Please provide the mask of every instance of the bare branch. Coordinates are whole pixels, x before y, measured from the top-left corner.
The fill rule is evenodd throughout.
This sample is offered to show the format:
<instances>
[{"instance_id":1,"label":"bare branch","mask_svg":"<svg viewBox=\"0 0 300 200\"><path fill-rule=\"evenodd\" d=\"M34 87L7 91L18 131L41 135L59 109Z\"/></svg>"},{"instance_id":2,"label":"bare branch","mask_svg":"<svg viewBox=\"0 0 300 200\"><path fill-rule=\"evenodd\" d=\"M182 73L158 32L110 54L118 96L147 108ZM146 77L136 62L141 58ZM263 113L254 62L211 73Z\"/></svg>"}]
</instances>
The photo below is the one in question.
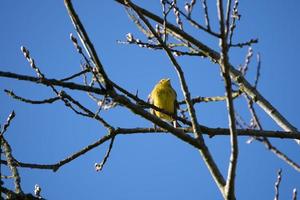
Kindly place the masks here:
<instances>
[{"instance_id":1,"label":"bare branch","mask_svg":"<svg viewBox=\"0 0 300 200\"><path fill-rule=\"evenodd\" d=\"M210 31L211 30L210 25L209 17L208 13L208 9L206 0L201 0L202 2L202 6L204 11L205 23L208 31L209 30Z\"/></svg>"},{"instance_id":2,"label":"bare branch","mask_svg":"<svg viewBox=\"0 0 300 200\"><path fill-rule=\"evenodd\" d=\"M248 50L248 52L246 56L244 65L239 69L241 72L243 76L245 76L248 70L249 66L249 64L253 55L253 51L251 47L249 47Z\"/></svg>"},{"instance_id":3,"label":"bare branch","mask_svg":"<svg viewBox=\"0 0 300 200\"><path fill-rule=\"evenodd\" d=\"M300 165L295 162L285 154L274 146L275 145L272 145L268 138L267 139L264 135L263 138L255 138L255 140L263 143L267 149L274 153L277 157L281 159L297 171L300 172Z\"/></svg>"},{"instance_id":4,"label":"bare branch","mask_svg":"<svg viewBox=\"0 0 300 200\"><path fill-rule=\"evenodd\" d=\"M17 193L22 193L22 191L20 183L20 177L17 170L13 165L11 158L12 157L11 153L11 149L9 145L4 138L4 134L7 130L9 127L12 120L15 116L15 112L13 110L8 117L5 124L3 126L0 133L0 159L2 156L2 148L3 146L4 153L6 156L8 165L10 168L12 173L12 177L16 180L14 181L15 185L15 188ZM1 199L2 184L2 180L1 182L2 177L1 168L1 162L0 164L0 177L1 175L0 183L0 197Z\"/></svg>"},{"instance_id":5,"label":"bare branch","mask_svg":"<svg viewBox=\"0 0 300 200\"><path fill-rule=\"evenodd\" d=\"M42 79L42 78L46 78L45 77L41 72L37 66L36 67L35 61L30 55L30 53L28 49L25 48L27 47L21 46L21 50L24 56L29 63L32 69L35 70L36 73L38 77Z\"/></svg>"},{"instance_id":6,"label":"bare branch","mask_svg":"<svg viewBox=\"0 0 300 200\"><path fill-rule=\"evenodd\" d=\"M44 104L48 103L50 104L60 99L59 97L55 97L42 100L33 100L22 97L21 97L17 95L12 91L6 90L5 88L4 92L8 93L6 94L8 95L14 99L27 103L34 104Z\"/></svg>"},{"instance_id":7,"label":"bare branch","mask_svg":"<svg viewBox=\"0 0 300 200\"><path fill-rule=\"evenodd\" d=\"M11 122L15 116L15 112L13 110L8 117L5 124L4 124L2 129L0 133L0 138L2 138L4 134L7 130L10 125Z\"/></svg>"},{"instance_id":8,"label":"bare branch","mask_svg":"<svg viewBox=\"0 0 300 200\"><path fill-rule=\"evenodd\" d=\"M260 75L261 63L261 57L259 53L257 55L257 64L258 62L257 66L256 77L255 79L254 88L257 88L258 83Z\"/></svg>"},{"instance_id":9,"label":"bare branch","mask_svg":"<svg viewBox=\"0 0 300 200\"><path fill-rule=\"evenodd\" d=\"M182 91L184 95L192 122L192 126L195 137L199 142L200 147L199 150L208 168L219 188L222 193L225 183L224 179L212 157L206 145L205 144L200 128L198 125L196 116L194 108L191 102L190 94L185 80L183 72L180 66L175 59L169 49L157 34L154 29L149 22L143 15L140 11L138 7L130 1L129 0L125 3L134 10L143 21L152 33L163 47L175 68L177 73L180 80Z\"/></svg>"},{"instance_id":10,"label":"bare branch","mask_svg":"<svg viewBox=\"0 0 300 200\"><path fill-rule=\"evenodd\" d=\"M228 36L230 29L230 17L231 19L230 15L231 9L232 0L227 0L227 5L225 17L226 17L224 23L225 21L225 33L226 43L227 41Z\"/></svg>"},{"instance_id":11,"label":"bare branch","mask_svg":"<svg viewBox=\"0 0 300 200\"><path fill-rule=\"evenodd\" d=\"M4 77L9 78L16 79L20 80L33 82L37 84L41 84L47 86L53 85L54 86L59 86L70 89L74 90L78 90L83 91L95 93L101 95L105 95L106 93L107 92L103 89L96 88L71 82L63 82L56 79L51 79L43 78L43 79L35 77L18 74L13 73L9 72L0 71L0 77Z\"/></svg>"},{"instance_id":12,"label":"bare branch","mask_svg":"<svg viewBox=\"0 0 300 200\"><path fill-rule=\"evenodd\" d=\"M33 82L38 84L42 84L47 86L54 85L59 86L70 89L89 92L101 95L105 95L108 93L103 89L101 89L84 85L77 84L72 82L62 82L55 79L48 79L44 78L42 79L30 76L27 76L8 72L4 72L0 71L0 77L5 77L10 78L27 81ZM155 106L147 103L145 101L130 93L121 87L116 84L112 82L111 83L116 89L120 90L120 91L136 101L141 105L145 105L148 107L167 114L172 116L174 119L179 120L185 123L190 124L186 120L166 112L166 111Z\"/></svg>"},{"instance_id":13,"label":"bare branch","mask_svg":"<svg viewBox=\"0 0 300 200\"><path fill-rule=\"evenodd\" d=\"M250 39L249 41L241 43L234 44L230 44L230 47L237 47L241 48L247 46L252 46L252 44L254 44L258 43L258 39L256 38L254 39Z\"/></svg>"},{"instance_id":14,"label":"bare branch","mask_svg":"<svg viewBox=\"0 0 300 200\"><path fill-rule=\"evenodd\" d=\"M75 36L71 33L70 35L70 39L72 42L78 53L82 56L85 61L87 65L90 65L90 61L86 56L82 50L82 47L79 45L77 40Z\"/></svg>"},{"instance_id":15,"label":"bare branch","mask_svg":"<svg viewBox=\"0 0 300 200\"><path fill-rule=\"evenodd\" d=\"M105 120L98 115L98 114L91 111L87 108L81 104L65 92L63 91L62 91L58 94L63 98L64 98L68 99L71 103L75 104L75 105L86 113L86 115L85 116L96 119L98 121L103 124L106 128L110 130L111 128L112 130L112 126L108 124Z\"/></svg>"},{"instance_id":16,"label":"bare branch","mask_svg":"<svg viewBox=\"0 0 300 200\"><path fill-rule=\"evenodd\" d=\"M35 184L34 193L37 198L41 199L41 195L40 194L42 189L41 188L38 184Z\"/></svg>"},{"instance_id":17,"label":"bare branch","mask_svg":"<svg viewBox=\"0 0 300 200\"><path fill-rule=\"evenodd\" d=\"M1 179L13 179L14 177L15 176L11 176L1 175Z\"/></svg>"},{"instance_id":18,"label":"bare branch","mask_svg":"<svg viewBox=\"0 0 300 200\"><path fill-rule=\"evenodd\" d=\"M4 187L0 188L2 189L1 192L3 192L5 195L6 193L7 199L18 200L45 200L44 198L36 197L35 197L31 194L24 194L16 193Z\"/></svg>"},{"instance_id":19,"label":"bare branch","mask_svg":"<svg viewBox=\"0 0 300 200\"><path fill-rule=\"evenodd\" d=\"M240 20L240 16L241 17L239 13L238 12L238 8L239 0L235 0L234 5L232 11L232 16L231 14L232 19L232 23L230 24L229 31L230 31L229 34L229 45L232 45L232 39L234 30L236 27L236 20Z\"/></svg>"},{"instance_id":20,"label":"bare branch","mask_svg":"<svg viewBox=\"0 0 300 200\"><path fill-rule=\"evenodd\" d=\"M275 183L275 195L274 200L279 200L279 188L282 176L281 175L282 171L280 168L277 173L277 181Z\"/></svg>"},{"instance_id":21,"label":"bare branch","mask_svg":"<svg viewBox=\"0 0 300 200\"><path fill-rule=\"evenodd\" d=\"M204 27L198 23L189 16L187 15L176 6L175 6L178 15L180 14L186 18L191 24L193 26L210 34L211 35L219 38L221 36L217 33L213 32L210 28L208 15L209 14L205 13L205 17L207 28ZM174 4L172 3L171 2L167 0L167 3L170 5ZM205 4L206 8L206 13L207 11L207 9L206 0L203 5ZM183 30L182 27L181 30ZM204 9L205 11L205 8Z\"/></svg>"},{"instance_id":22,"label":"bare branch","mask_svg":"<svg viewBox=\"0 0 300 200\"><path fill-rule=\"evenodd\" d=\"M177 6L177 1L173 1L172 4L174 5L172 5L174 13L176 18L176 22L180 29L183 30L183 24L180 16L181 14L181 13L178 7ZM164 19L165 23L167 23L166 19L165 21ZM165 27L164 25L165 29L167 29L166 26Z\"/></svg>"},{"instance_id":23,"label":"bare branch","mask_svg":"<svg viewBox=\"0 0 300 200\"><path fill-rule=\"evenodd\" d=\"M91 113L85 114L76 110L69 102L70 101L81 109L85 111L85 112L89 111L88 109L84 110L84 107L77 102L64 92L58 92L58 91L53 85L49 85L55 94L64 102L66 106L72 109L75 113L80 115L85 116L91 117ZM23 46L22 45L21 49L25 57L28 61L29 62L31 67L35 70L39 78L43 80L44 79L46 78L44 74L41 71L35 64L35 63L34 59L30 56L29 51ZM98 120L105 126L109 125L103 120L103 119L98 116L97 119Z\"/></svg>"},{"instance_id":24,"label":"bare branch","mask_svg":"<svg viewBox=\"0 0 300 200\"><path fill-rule=\"evenodd\" d=\"M125 7L126 12L127 14L130 18L135 24L140 31L150 39L150 38L152 39L154 37L150 31L145 28L139 18L135 15L134 14L130 9L130 8ZM126 35L128 36L127 41L130 42L131 42L130 36L132 35L130 34Z\"/></svg>"},{"instance_id":25,"label":"bare branch","mask_svg":"<svg viewBox=\"0 0 300 200\"><path fill-rule=\"evenodd\" d=\"M145 48L153 50L161 50L164 48L160 45L150 43L142 42L141 40L133 38L132 34L131 37L130 41L127 40L127 42L120 41L116 41L120 44L133 44L137 45L142 48ZM192 49L189 50L191 51L181 51L174 48L174 47L187 46L184 44L167 44L174 56L183 56L187 55L188 56L195 56L206 57L200 52L195 51Z\"/></svg>"},{"instance_id":26,"label":"bare branch","mask_svg":"<svg viewBox=\"0 0 300 200\"><path fill-rule=\"evenodd\" d=\"M59 80L63 82L66 81L70 80L82 75L87 73L92 71L91 70L90 68L87 68L82 71L74 74L68 77L61 79Z\"/></svg>"},{"instance_id":27,"label":"bare branch","mask_svg":"<svg viewBox=\"0 0 300 200\"><path fill-rule=\"evenodd\" d=\"M278 157L288 164L296 170L300 172L300 165L299 165L291 159L285 154L281 151L276 148L276 147L272 145L268 138L265 135L260 138L258 137L254 137L254 139L262 143L266 146L266 148L272 152ZM253 106L253 101L248 97L245 95L246 100L247 98L248 103L248 107L252 116L253 121L255 125L259 130L263 130L263 128L260 122L255 110Z\"/></svg>"},{"instance_id":28,"label":"bare branch","mask_svg":"<svg viewBox=\"0 0 300 200\"><path fill-rule=\"evenodd\" d=\"M168 134L168 130L161 128L153 129L155 128L117 128L97 141L87 146L81 150L54 164L44 164L26 163L18 161L14 158L12 159L17 167L29 168L36 169L41 169L57 171L60 167L71 162L72 161L104 143L109 140L111 140L114 135L125 134L123 135L140 134ZM300 133L290 133L279 131L272 131L264 130L264 131L248 129L237 129L238 136L249 136L262 137L262 136L278 138L295 138L300 139ZM208 137L221 136L226 136L230 135L229 129L223 128L210 128L205 126L201 126L201 130L203 130L203 134L210 136ZM186 133L193 133L192 128L185 128L181 130ZM186 136L191 143L195 139L186 134ZM7 161L1 159L1 164L7 165ZM191 145L197 148L200 148L196 145Z\"/></svg>"},{"instance_id":29,"label":"bare branch","mask_svg":"<svg viewBox=\"0 0 300 200\"><path fill-rule=\"evenodd\" d=\"M6 157L7 163L11 171L12 175L14 178L15 190L17 194L23 194L23 192L21 186L21 179L17 168L12 155L12 151L10 146L6 140L5 141L4 137L1 137L1 145L3 148L4 153Z\"/></svg>"},{"instance_id":30,"label":"bare branch","mask_svg":"<svg viewBox=\"0 0 300 200\"><path fill-rule=\"evenodd\" d=\"M234 81L238 83L243 92L244 92L248 95L267 113L283 130L291 132L298 132L296 127L295 127L283 116L279 113L275 107L274 107L253 87L251 85L245 78L241 76L241 73L237 70L229 63L229 71L230 75ZM166 25L169 31L178 37L180 37L185 40L199 48L201 52L211 58L214 62L220 59L220 54L202 43L187 33L181 30L172 24L168 23ZM163 24L163 19L149 11L140 7L136 5L135 6L142 14L158 23ZM121 4L125 5L125 0L114 0ZM300 141L296 141L296 142L300 144Z\"/></svg>"},{"instance_id":31,"label":"bare branch","mask_svg":"<svg viewBox=\"0 0 300 200\"><path fill-rule=\"evenodd\" d=\"M110 90L111 88L112 90L108 76L106 74L94 47L87 34L82 24L73 7L71 0L64 0L65 5L67 9L68 13L77 32L81 40L81 41L90 57L93 62L94 63L101 80L104 84L106 89Z\"/></svg>"},{"instance_id":32,"label":"bare branch","mask_svg":"<svg viewBox=\"0 0 300 200\"><path fill-rule=\"evenodd\" d=\"M223 1L219 0L217 2L219 22L221 36L220 41L221 55L219 63L224 81L226 93L226 102L227 106L230 134L231 152L226 183L224 198L230 200L235 198L235 176L237 164L238 152L238 144L236 128L235 115L233 100L232 95L231 80L229 72L229 67L228 48L227 41L228 35L226 32L226 26L230 27L229 26L229 17L225 23L224 18ZM227 8L227 12L229 12L230 8ZM227 3L230 4L231 2Z\"/></svg>"},{"instance_id":33,"label":"bare branch","mask_svg":"<svg viewBox=\"0 0 300 200\"><path fill-rule=\"evenodd\" d=\"M115 137L115 135L112 135L111 141L108 149L104 157L104 158L101 163L95 163L95 167L96 171L101 171L103 168L107 160L110 155L110 153L112 149L114 143Z\"/></svg>"},{"instance_id":34,"label":"bare branch","mask_svg":"<svg viewBox=\"0 0 300 200\"><path fill-rule=\"evenodd\" d=\"M213 97L196 97L191 99L192 104L200 103L204 102L205 103L211 102L224 101L226 100L226 96L215 96ZM241 92L240 91L232 93L232 98L234 99L240 96ZM185 100L183 100L178 102L179 105L186 104Z\"/></svg>"},{"instance_id":35,"label":"bare branch","mask_svg":"<svg viewBox=\"0 0 300 200\"><path fill-rule=\"evenodd\" d=\"M297 189L295 188L294 187L293 192L292 200L297 200Z\"/></svg>"}]
</instances>

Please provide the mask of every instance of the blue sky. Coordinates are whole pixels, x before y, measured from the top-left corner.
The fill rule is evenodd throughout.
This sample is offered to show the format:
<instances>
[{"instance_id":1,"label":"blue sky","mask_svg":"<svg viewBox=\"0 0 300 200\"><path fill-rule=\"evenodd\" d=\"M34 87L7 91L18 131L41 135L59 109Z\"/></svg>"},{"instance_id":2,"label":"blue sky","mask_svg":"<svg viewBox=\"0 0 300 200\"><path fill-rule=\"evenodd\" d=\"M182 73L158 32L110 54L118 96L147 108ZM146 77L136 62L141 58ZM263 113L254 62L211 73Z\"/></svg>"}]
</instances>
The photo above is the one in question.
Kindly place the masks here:
<instances>
[{"instance_id":1,"label":"blue sky","mask_svg":"<svg viewBox=\"0 0 300 200\"><path fill-rule=\"evenodd\" d=\"M55 173L51 171L20 169L24 192L32 192L35 184L42 186L42 195L48 199L192 199L221 199L221 196L198 152L193 148L170 135L141 135L118 136L110 157L102 172L98 173L94 171L94 162L100 162L109 144L104 144L65 166ZM299 46L300 24L299 1L294 0L290 2L253 0L255 1L240 1L239 10L242 16L234 36L234 42L242 42L252 38L259 38L259 43L253 46L254 54L261 52L262 62L261 77L258 90L296 127L300 128L299 83ZM6 96L2 89L12 89L16 94L33 99L41 99L54 96L50 88L39 86L30 83L0 78L0 100L1 106L0 121L2 125L10 112L15 109L16 116L9 130L5 135L12 147L14 156L20 161L37 163L55 163L98 139L107 132L95 121L76 115L61 102L48 105L31 105L16 101ZM0 2L0 43L0 70L29 75L35 75L20 51L20 45L26 46L42 71L48 78L62 78L80 70L80 58L69 39L69 34L75 32L68 16L62 0L48 1L29 0L25 2L13 0ZM140 48L133 46L117 44L116 40L125 40L125 35L130 32L144 41L146 40L127 16L123 7L113 1L74 1L75 8L91 38L105 68L111 79L134 93L138 90L140 98L146 99L155 83L165 77L170 77L180 99L182 99L179 83L175 72L165 53ZM281 199L291 199L292 191L295 186L300 191L300 174L276 157L259 143L246 144L247 138L239 138L240 152L237 173L236 194L238 199L272 199L274 195L274 186L277 170L282 167L283 173L280 193ZM215 96L224 94L224 86L217 66L204 59L194 58L178 58L189 84L192 96ZM199 122L209 127L226 127L228 123L225 102L201 104L196 106ZM151 123L141 119L124 108L118 106L116 109L100 112L109 122L117 127L150 127ZM229 137L215 137L211 139L204 137L222 173L226 175L229 158ZM300 162L299 147L292 140L270 140L296 161ZM186 29L190 31L203 42L218 50L217 40L186 25ZM231 50L230 62L235 65L243 64L247 49L238 49ZM259 107L258 110L264 129L281 130ZM236 109L247 122L250 116L244 99L240 98L235 103ZM215 1L209 1L208 5L213 28L218 31ZM95 111L97 106L83 94L76 92L69 93ZM159 1L142 1L138 2L159 15L160 11ZM247 78L253 84L257 62L253 56ZM195 17L203 22L202 9L197 5ZM9 181L4 184L12 189L13 184ZM7 170L1 165L2 172L8 174Z\"/></svg>"}]
</instances>

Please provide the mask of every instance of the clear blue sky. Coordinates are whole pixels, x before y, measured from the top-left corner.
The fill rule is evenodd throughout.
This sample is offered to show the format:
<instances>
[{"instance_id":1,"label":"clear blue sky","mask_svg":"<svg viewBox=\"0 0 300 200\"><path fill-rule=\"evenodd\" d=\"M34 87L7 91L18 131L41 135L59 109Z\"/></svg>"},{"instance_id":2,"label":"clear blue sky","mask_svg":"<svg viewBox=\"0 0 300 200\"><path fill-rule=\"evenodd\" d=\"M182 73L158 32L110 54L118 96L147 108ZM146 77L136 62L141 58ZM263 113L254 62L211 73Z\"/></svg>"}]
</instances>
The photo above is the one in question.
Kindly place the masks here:
<instances>
[{"instance_id":1,"label":"clear blue sky","mask_svg":"<svg viewBox=\"0 0 300 200\"><path fill-rule=\"evenodd\" d=\"M221 196L198 152L193 148L170 135L133 135L117 137L110 157L103 171L97 174L94 169L94 162L100 162L109 144L99 147L63 167L56 174L51 171L20 169L24 192L32 192L36 183L42 187L42 195L48 199L179 199L221 199ZM241 1L239 6L242 17L233 41L239 42L258 37L260 42L253 47L255 55L259 51L262 56L262 66L259 90L294 126L300 128L299 83L299 46L300 24L299 1ZM17 116L5 136L13 148L13 155L20 161L36 163L54 163L95 141L107 132L96 122L76 115L60 102L50 105L29 105L14 100L5 95L2 89L12 89L16 94L35 99L41 99L54 96L51 89L29 83L0 78L0 121L2 125L10 112L14 109ZM42 71L49 78L62 78L80 70L80 58L69 39L69 34L75 32L68 16L62 0L48 1L29 0L25 1L10 0L0 2L0 22L1 26L0 37L0 70L23 74L35 75L20 51L20 45L26 46ZM122 6L112 1L74 1L74 5L94 44L109 76L114 80L132 92L139 91L139 97L146 99L154 84L163 77L170 77L180 99L182 99L178 80L171 64L164 53L131 46L118 45L115 40L125 40L126 33L130 32L141 39L145 40L128 18ZM280 190L281 199L291 199L292 191L295 186L300 191L300 174L276 157L259 143L246 144L247 137L239 138L240 151L238 164L236 193L238 199L272 199L274 195L274 186L277 170L282 167L283 175ZM224 95L224 90L218 67L206 60L195 58L180 58L191 92L192 96L205 96ZM210 127L227 127L227 116L224 102L221 103L201 104L196 106L199 122ZM148 127L153 125L137 117L123 107L108 111L102 111L101 115L117 127ZM226 174L229 157L229 137L215 137L206 141L223 173ZM296 161L300 162L300 149L292 140L271 140ZM231 52L231 62L236 65L243 63L247 49L236 49ZM205 34L197 32L185 25L202 41L217 49L219 42ZM258 108L259 114L264 128L277 130L281 129ZM249 116L244 99L240 98L235 105L239 113L249 122ZM81 94L70 91L76 98L95 110L97 105ZM214 1L209 1L209 11L212 17L212 25L216 31L216 7ZM141 1L148 8L160 14L159 1ZM256 66L256 61L252 58L248 79L253 83ZM200 13L194 16L203 21L200 7L196 7ZM13 188L12 182L5 182L6 186ZM3 173L9 173L1 166Z\"/></svg>"}]
</instances>

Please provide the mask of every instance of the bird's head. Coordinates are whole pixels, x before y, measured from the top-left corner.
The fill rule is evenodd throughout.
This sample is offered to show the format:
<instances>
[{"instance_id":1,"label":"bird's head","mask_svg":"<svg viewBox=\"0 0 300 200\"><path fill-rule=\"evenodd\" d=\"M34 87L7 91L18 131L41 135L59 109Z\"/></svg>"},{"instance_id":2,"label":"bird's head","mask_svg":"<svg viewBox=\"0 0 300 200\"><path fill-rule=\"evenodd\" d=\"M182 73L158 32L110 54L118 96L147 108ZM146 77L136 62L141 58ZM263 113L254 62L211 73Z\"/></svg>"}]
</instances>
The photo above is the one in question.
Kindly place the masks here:
<instances>
[{"instance_id":1,"label":"bird's head","mask_svg":"<svg viewBox=\"0 0 300 200\"><path fill-rule=\"evenodd\" d=\"M159 83L163 85L170 85L170 78L165 78L167 79L161 79Z\"/></svg>"}]
</instances>

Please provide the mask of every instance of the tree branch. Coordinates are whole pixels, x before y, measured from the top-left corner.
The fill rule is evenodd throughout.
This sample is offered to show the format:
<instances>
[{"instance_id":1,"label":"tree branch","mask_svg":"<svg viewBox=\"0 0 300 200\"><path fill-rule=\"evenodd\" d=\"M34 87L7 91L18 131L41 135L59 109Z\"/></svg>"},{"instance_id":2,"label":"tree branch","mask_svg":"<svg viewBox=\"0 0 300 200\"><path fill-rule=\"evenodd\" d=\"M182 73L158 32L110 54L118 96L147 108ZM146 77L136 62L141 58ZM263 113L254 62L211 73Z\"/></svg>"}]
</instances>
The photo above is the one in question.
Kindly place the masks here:
<instances>
[{"instance_id":1,"label":"tree branch","mask_svg":"<svg viewBox=\"0 0 300 200\"><path fill-rule=\"evenodd\" d=\"M19 175L18 170L15 165L12 154L12 152L11 148L9 144L4 138L4 134L7 130L12 120L15 116L15 112L13 110L10 115L8 117L6 122L3 126L3 128L0 133L0 141L1 145L0 156L2 156L2 146L5 156L6 156L7 164L9 167L11 171L13 178L14 178L15 190L17 194L23 194L23 193L20 182L21 182L20 176ZM0 189L2 189L2 185L0 182ZM1 197L1 193L0 191L0 195ZM1 172L0 175L1 177Z\"/></svg>"},{"instance_id":2,"label":"tree branch","mask_svg":"<svg viewBox=\"0 0 300 200\"><path fill-rule=\"evenodd\" d=\"M71 82L63 82L59 80L54 79L50 79L44 78L43 79L31 76L22 75L9 72L0 71L0 77L4 77L14 79L26 81L33 82L37 84L41 84L47 86L51 86L51 85L55 86L59 86L73 90L78 90L88 92L92 92L100 95L104 95L106 94L106 90L93 87L91 87Z\"/></svg>"},{"instance_id":3,"label":"tree branch","mask_svg":"<svg viewBox=\"0 0 300 200\"><path fill-rule=\"evenodd\" d=\"M140 127L136 128L118 128L114 130L109 134L104 136L100 139L93 143L85 147L81 150L54 164L42 164L26 163L18 161L14 158L13 159L17 167L29 168L36 169L41 169L57 171L60 167L68 163L95 148L99 146L107 141L112 139L113 135L120 135L143 134L168 134L168 131L162 128L156 128L158 129L151 128L147 128ZM264 136L268 137L281 138L300 139L300 133L292 133L280 131L276 131L264 130L264 131L249 129L237 129L238 136L247 136L260 137ZM210 128L205 126L201 126L204 135L208 135L209 137L220 136L227 136L231 134L228 128ZM184 128L182 131L186 133L193 133L192 128ZM1 159L1 164L7 165L7 161ZM195 139L186 134L191 141ZM191 145L194 146L196 145ZM200 147L195 147L198 148Z\"/></svg>"},{"instance_id":4,"label":"tree branch","mask_svg":"<svg viewBox=\"0 0 300 200\"><path fill-rule=\"evenodd\" d=\"M2 138L4 134L7 130L10 125L11 121L13 120L15 116L15 112L13 110L8 117L5 124L4 124L2 129L1 130L0 134L0 138Z\"/></svg>"},{"instance_id":5,"label":"tree branch","mask_svg":"<svg viewBox=\"0 0 300 200\"><path fill-rule=\"evenodd\" d=\"M295 188L294 187L293 192L292 200L297 200L297 189Z\"/></svg>"},{"instance_id":6,"label":"tree branch","mask_svg":"<svg viewBox=\"0 0 300 200\"><path fill-rule=\"evenodd\" d=\"M202 6L204 11L205 23L208 30L211 30L210 26L210 22L208 13L208 9L207 5L206 0L201 0L202 2Z\"/></svg>"},{"instance_id":7,"label":"tree branch","mask_svg":"<svg viewBox=\"0 0 300 200\"><path fill-rule=\"evenodd\" d=\"M89 68L87 68L83 70L68 77L62 79L59 81L63 81L62 82L70 80L82 75L87 73L91 71L91 69Z\"/></svg>"},{"instance_id":8,"label":"tree branch","mask_svg":"<svg viewBox=\"0 0 300 200\"><path fill-rule=\"evenodd\" d=\"M296 170L300 172L300 166L295 162L291 159L285 154L272 145L269 139L264 135L265 136L259 137L254 137L255 140L260 142L264 144L266 148L272 152L278 157L288 164ZM248 107L252 116L253 122L254 120L255 125L259 130L263 130L263 128L260 122L255 110L253 106L253 101L250 99L245 94L245 97L248 101Z\"/></svg>"},{"instance_id":9,"label":"tree branch","mask_svg":"<svg viewBox=\"0 0 300 200\"><path fill-rule=\"evenodd\" d=\"M10 146L6 140L5 141L4 137L1 137L1 146L3 147L4 153L6 157L7 161L7 165L8 165L11 171L12 175L14 178L15 190L17 194L23 194L23 192L21 186L21 179L17 168L12 155L12 151Z\"/></svg>"},{"instance_id":10,"label":"tree branch","mask_svg":"<svg viewBox=\"0 0 300 200\"><path fill-rule=\"evenodd\" d=\"M33 100L25 98L22 97L17 95L12 91L6 90L5 88L4 92L6 92L8 96L12 97L12 98L26 103L35 104L45 104L49 103L50 104L60 99L59 97L55 97L42 100Z\"/></svg>"},{"instance_id":11,"label":"tree branch","mask_svg":"<svg viewBox=\"0 0 300 200\"><path fill-rule=\"evenodd\" d=\"M275 183L275 196L274 200L279 200L279 188L281 181L282 176L281 175L282 171L280 168L277 173L277 181Z\"/></svg>"},{"instance_id":12,"label":"tree branch","mask_svg":"<svg viewBox=\"0 0 300 200\"><path fill-rule=\"evenodd\" d=\"M199 141L200 146L199 150L201 155L202 155L204 160L220 191L223 192L223 188L225 184L225 181L221 173L213 159L206 145L205 144L200 128L198 125L197 119L193 105L191 101L190 95L184 76L183 72L180 66L166 45L162 40L157 34L154 29L146 18L144 17L130 0L129 0L125 2L127 3L127 5L132 8L143 21L150 30L152 33L163 47L175 68L179 78L181 84L181 88L184 95L185 99L189 112L192 122L192 127L195 138Z\"/></svg>"},{"instance_id":13,"label":"tree branch","mask_svg":"<svg viewBox=\"0 0 300 200\"><path fill-rule=\"evenodd\" d=\"M107 160L110 155L114 142L115 138L116 135L114 134L112 134L112 136L110 144L108 149L101 163L95 163L96 172L97 171L101 171L103 168Z\"/></svg>"},{"instance_id":14,"label":"tree branch","mask_svg":"<svg viewBox=\"0 0 300 200\"><path fill-rule=\"evenodd\" d=\"M227 15L227 21L225 22L223 10L223 0L218 0L217 2L219 22L220 26L220 31L221 35L220 42L221 55L219 63L224 81L226 94L226 101L228 113L230 136L231 152L226 183L224 198L228 200L235 200L235 176L237 164L238 152L238 144L236 128L235 115L233 100L232 95L231 80L229 72L229 64L228 51L229 49L227 43L229 23L229 13L231 1L228 0Z\"/></svg>"},{"instance_id":15,"label":"tree branch","mask_svg":"<svg viewBox=\"0 0 300 200\"><path fill-rule=\"evenodd\" d=\"M16 193L4 187L0 188L2 189L1 191L5 194L7 195L7 199L16 200L45 200L44 198L36 197L29 193L30 194L22 194Z\"/></svg>"},{"instance_id":16,"label":"tree branch","mask_svg":"<svg viewBox=\"0 0 300 200\"><path fill-rule=\"evenodd\" d=\"M226 101L226 96L222 96L206 97L199 97L201 96L193 98L191 100L192 104L200 103L205 102L203 103L213 102L222 101ZM232 98L234 99L240 96L241 92L239 91L235 92L232 93ZM183 101L179 101L178 104L181 105L186 104L185 100L181 100Z\"/></svg>"},{"instance_id":17,"label":"tree branch","mask_svg":"<svg viewBox=\"0 0 300 200\"><path fill-rule=\"evenodd\" d=\"M94 63L97 70L97 72L101 77L101 81L99 82L103 81L104 84L106 89L112 89L109 78L108 77L106 74L94 47L87 34L79 18L76 13L72 4L71 0L64 0L65 5L67 9L68 13L75 28L81 40L81 41L90 57L93 62Z\"/></svg>"},{"instance_id":18,"label":"tree branch","mask_svg":"<svg viewBox=\"0 0 300 200\"><path fill-rule=\"evenodd\" d=\"M278 112L276 108L271 105L256 89L257 88L252 87L250 83L243 77L239 71L234 68L230 63L229 66L229 71L230 75L234 81L238 83L243 92L244 92L252 98L283 130L290 132L298 132L296 127L295 127L282 115ZM166 22L166 26L168 30L178 37L179 37L198 47L201 52L210 58L214 61L220 60L220 54L202 43L190 35L183 31L178 28L172 24ZM142 14L158 23L163 24L163 19L149 11L136 5L135 4L137 10ZM125 5L125 0L114 0L121 4ZM300 140L296 142L300 144Z\"/></svg>"}]
</instances>

